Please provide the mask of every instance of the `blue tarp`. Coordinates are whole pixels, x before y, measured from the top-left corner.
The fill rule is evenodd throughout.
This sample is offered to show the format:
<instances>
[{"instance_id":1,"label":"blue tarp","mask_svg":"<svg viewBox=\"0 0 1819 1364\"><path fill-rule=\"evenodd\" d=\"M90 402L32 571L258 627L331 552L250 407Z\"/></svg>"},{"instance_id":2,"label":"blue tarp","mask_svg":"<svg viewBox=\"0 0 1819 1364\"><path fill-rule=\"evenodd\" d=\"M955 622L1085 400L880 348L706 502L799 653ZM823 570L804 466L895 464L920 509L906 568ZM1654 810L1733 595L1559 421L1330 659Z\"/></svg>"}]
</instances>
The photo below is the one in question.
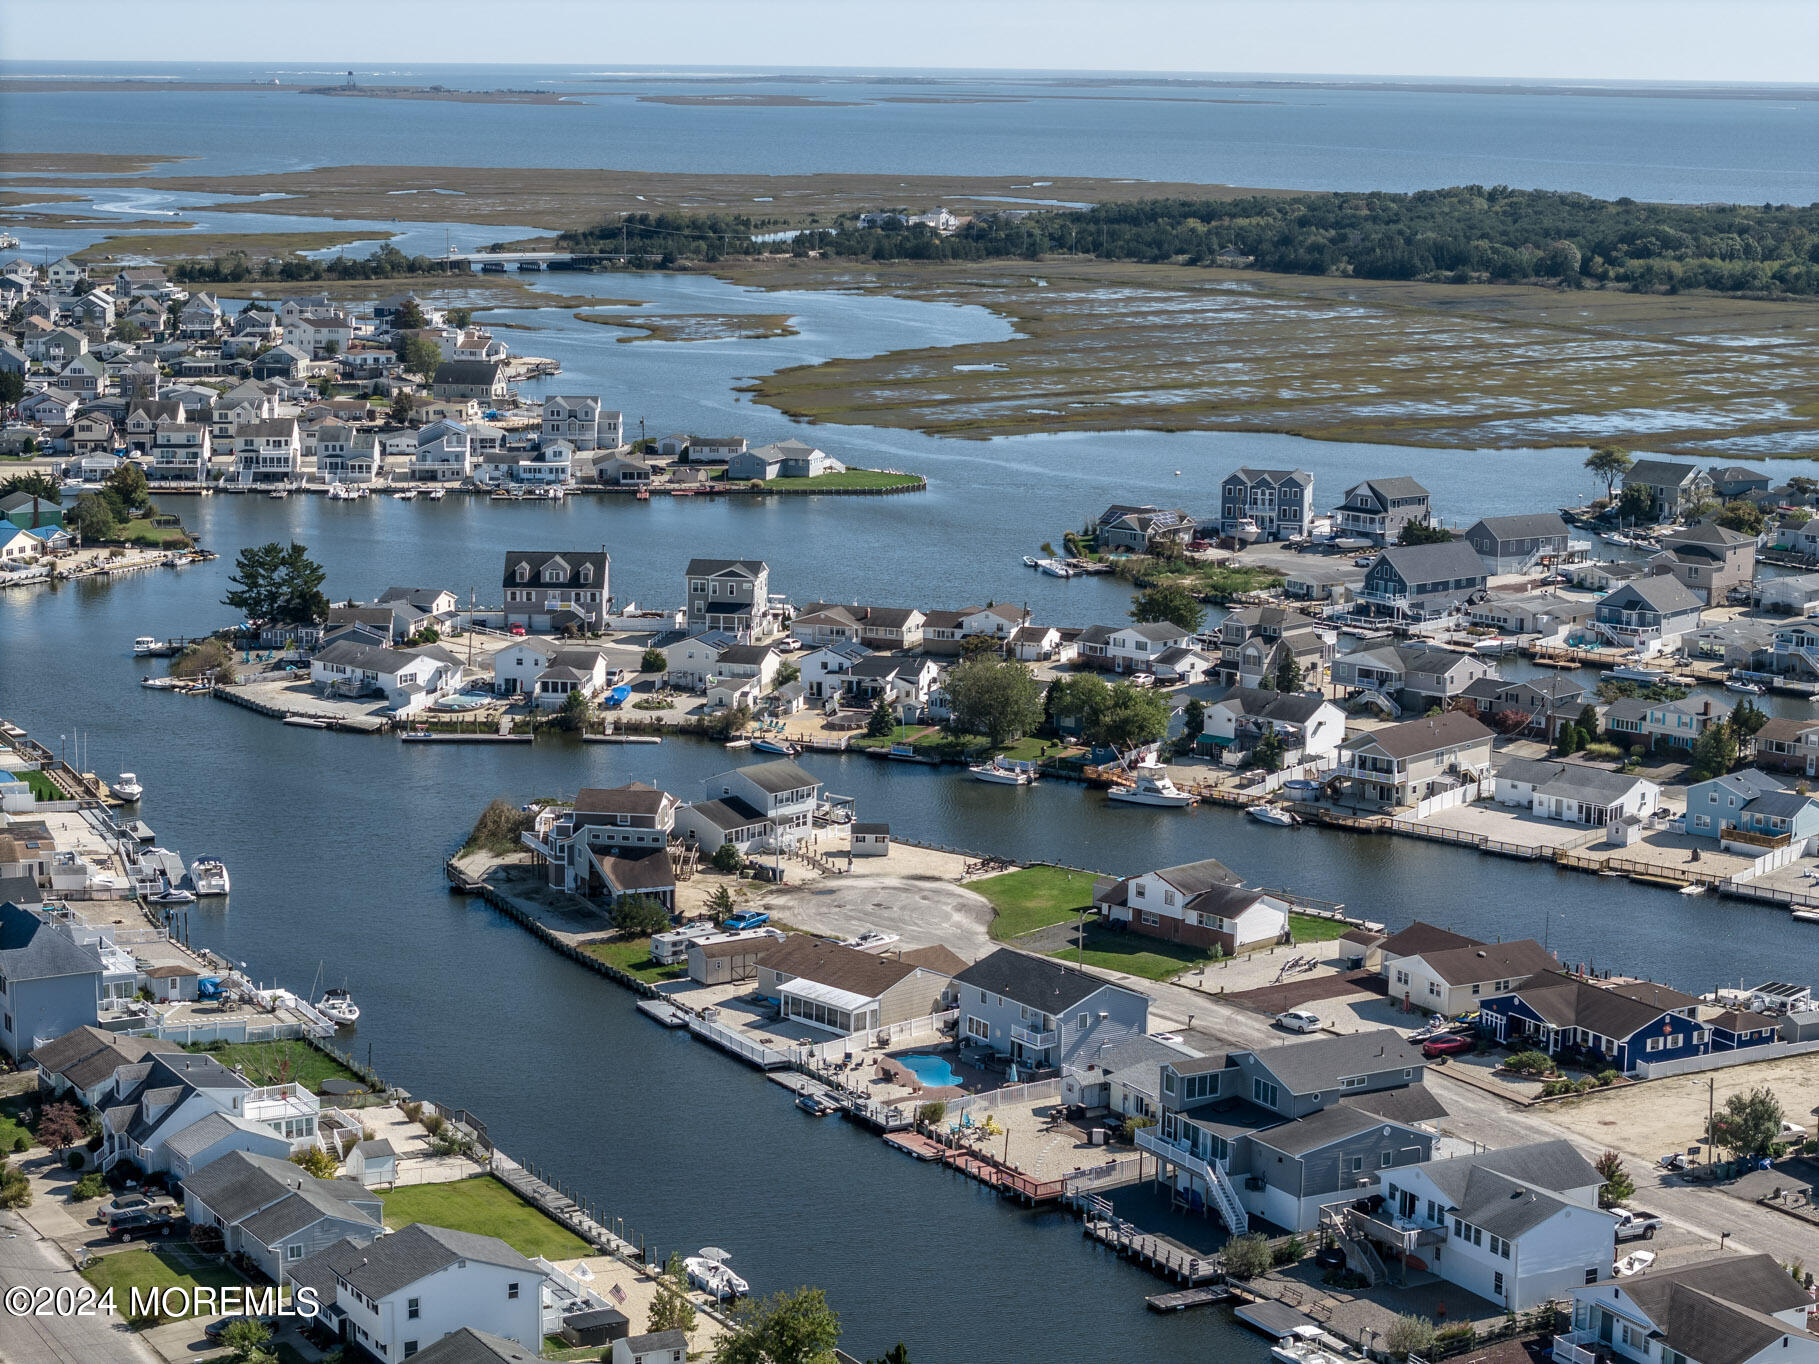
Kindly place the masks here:
<instances>
[{"instance_id":1,"label":"blue tarp","mask_svg":"<svg viewBox=\"0 0 1819 1364\"><path fill-rule=\"evenodd\" d=\"M605 701L606 707L615 709L621 707L630 695L632 688L628 685L621 685L612 689L607 695Z\"/></svg>"}]
</instances>

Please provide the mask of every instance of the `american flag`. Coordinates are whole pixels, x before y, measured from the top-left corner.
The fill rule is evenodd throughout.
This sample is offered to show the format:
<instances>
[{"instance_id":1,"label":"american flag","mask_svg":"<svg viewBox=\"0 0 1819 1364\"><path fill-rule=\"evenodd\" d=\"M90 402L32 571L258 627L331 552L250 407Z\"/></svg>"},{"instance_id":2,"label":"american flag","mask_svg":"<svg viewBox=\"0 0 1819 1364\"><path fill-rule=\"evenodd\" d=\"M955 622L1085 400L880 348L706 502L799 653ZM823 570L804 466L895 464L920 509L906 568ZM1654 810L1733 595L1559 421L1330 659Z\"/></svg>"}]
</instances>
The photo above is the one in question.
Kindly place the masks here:
<instances>
[{"instance_id":1,"label":"american flag","mask_svg":"<svg viewBox=\"0 0 1819 1364\"><path fill-rule=\"evenodd\" d=\"M616 1282L609 1290L610 1295L616 1303L623 1305L626 1301L627 1295L623 1290Z\"/></svg>"}]
</instances>

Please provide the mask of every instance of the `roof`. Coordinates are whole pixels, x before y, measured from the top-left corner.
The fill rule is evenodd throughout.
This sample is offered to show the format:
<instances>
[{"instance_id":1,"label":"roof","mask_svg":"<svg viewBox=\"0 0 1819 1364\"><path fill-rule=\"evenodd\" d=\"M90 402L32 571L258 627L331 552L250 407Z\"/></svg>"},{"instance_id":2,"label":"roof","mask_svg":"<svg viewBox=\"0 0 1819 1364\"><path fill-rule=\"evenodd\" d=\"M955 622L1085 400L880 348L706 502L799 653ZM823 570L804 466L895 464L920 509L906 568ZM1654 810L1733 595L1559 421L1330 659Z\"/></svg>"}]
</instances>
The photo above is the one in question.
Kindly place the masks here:
<instances>
[{"instance_id":1,"label":"roof","mask_svg":"<svg viewBox=\"0 0 1819 1364\"><path fill-rule=\"evenodd\" d=\"M1299 1156L1382 1125L1384 1120L1376 1115L1340 1104L1336 1104L1252 1135L1253 1141L1274 1151Z\"/></svg>"},{"instance_id":2,"label":"roof","mask_svg":"<svg viewBox=\"0 0 1819 1364\"><path fill-rule=\"evenodd\" d=\"M635 814L658 815L665 803L673 799L666 792L645 783L635 781L615 788L582 788L577 794L573 808L578 813Z\"/></svg>"},{"instance_id":3,"label":"roof","mask_svg":"<svg viewBox=\"0 0 1819 1364\"><path fill-rule=\"evenodd\" d=\"M1384 960L1455 948L1481 945L1479 940L1421 921L1416 921L1382 941L1380 948Z\"/></svg>"},{"instance_id":4,"label":"roof","mask_svg":"<svg viewBox=\"0 0 1819 1364\"><path fill-rule=\"evenodd\" d=\"M1373 747L1391 758L1409 758L1445 748L1490 740L1494 732L1463 712L1449 711L1436 716L1411 720L1371 732L1360 739L1358 747Z\"/></svg>"},{"instance_id":5,"label":"roof","mask_svg":"<svg viewBox=\"0 0 1819 1364\"><path fill-rule=\"evenodd\" d=\"M346 1205L353 1199L372 1201L374 1196L353 1180L317 1179L288 1160L234 1150L194 1172L184 1182L185 1190L217 1216L223 1224L232 1226L296 1192L309 1192Z\"/></svg>"},{"instance_id":6,"label":"roof","mask_svg":"<svg viewBox=\"0 0 1819 1364\"><path fill-rule=\"evenodd\" d=\"M1768 719L1757 731L1755 736L1758 746L1769 741L1791 743L1797 742L1803 734L1819 728L1819 718L1813 717L1792 718L1776 716Z\"/></svg>"},{"instance_id":7,"label":"roof","mask_svg":"<svg viewBox=\"0 0 1819 1364\"><path fill-rule=\"evenodd\" d=\"M1125 989L1050 960L1007 948L1001 948L954 976L956 981L1050 1013L1065 1010L1093 996L1103 989Z\"/></svg>"},{"instance_id":8,"label":"roof","mask_svg":"<svg viewBox=\"0 0 1819 1364\"><path fill-rule=\"evenodd\" d=\"M1703 604L1694 593L1671 574L1660 573L1634 579L1614 588L1598 604L1621 606L1625 601L1639 600L1650 609L1662 614L1674 614L1700 610Z\"/></svg>"},{"instance_id":9,"label":"roof","mask_svg":"<svg viewBox=\"0 0 1819 1364\"><path fill-rule=\"evenodd\" d=\"M1583 1028L1601 1036L1622 1040L1651 1025L1665 1013L1693 1008L1699 1001L1669 987L1642 982L1610 986L1593 985L1552 969L1538 974L1511 990L1544 1021L1557 1027Z\"/></svg>"},{"instance_id":10,"label":"roof","mask_svg":"<svg viewBox=\"0 0 1819 1364\"><path fill-rule=\"evenodd\" d=\"M1363 1032L1274 1045L1251 1052L1257 1061L1293 1093L1303 1094L1335 1089L1341 1077L1400 1069L1421 1069L1425 1064L1419 1049L1407 1043L1392 1029L1375 1029Z\"/></svg>"},{"instance_id":11,"label":"roof","mask_svg":"<svg viewBox=\"0 0 1819 1364\"><path fill-rule=\"evenodd\" d=\"M1780 791L1759 796L1749 801L1743 809L1746 813L1768 817L1792 818L1802 813L1815 802L1809 796L1791 791Z\"/></svg>"},{"instance_id":12,"label":"roof","mask_svg":"<svg viewBox=\"0 0 1819 1364\"><path fill-rule=\"evenodd\" d=\"M1532 940L1517 940L1503 943L1461 947L1421 955L1421 959L1431 972L1450 985L1472 984L1489 981L1524 978L1540 972L1558 969L1560 964L1546 948Z\"/></svg>"},{"instance_id":13,"label":"roof","mask_svg":"<svg viewBox=\"0 0 1819 1364\"><path fill-rule=\"evenodd\" d=\"M1485 577L1485 569L1477 553L1467 541L1459 540L1431 544L1392 546L1383 550L1378 559L1378 563L1386 563L1406 582L1413 584L1463 579L1480 580Z\"/></svg>"},{"instance_id":14,"label":"roof","mask_svg":"<svg viewBox=\"0 0 1819 1364\"><path fill-rule=\"evenodd\" d=\"M1386 500L1429 496L1428 490L1411 477L1390 477L1366 480L1350 489L1347 494L1349 500L1350 493L1361 488L1372 490Z\"/></svg>"},{"instance_id":15,"label":"roof","mask_svg":"<svg viewBox=\"0 0 1819 1364\"><path fill-rule=\"evenodd\" d=\"M165 1039L141 1038L109 1033L85 1024L47 1043L32 1052L28 1058L45 1071L59 1075L76 1089L85 1090L105 1080L123 1065L137 1063L149 1055L179 1053L183 1050L179 1044Z\"/></svg>"},{"instance_id":16,"label":"roof","mask_svg":"<svg viewBox=\"0 0 1819 1364\"><path fill-rule=\"evenodd\" d=\"M1388 1120L1406 1125L1421 1123L1431 1123L1448 1116L1448 1112L1423 1084L1411 1084L1398 1088L1348 1096L1339 1100L1340 1104L1352 1107Z\"/></svg>"},{"instance_id":17,"label":"roof","mask_svg":"<svg viewBox=\"0 0 1819 1364\"><path fill-rule=\"evenodd\" d=\"M869 821L855 821L850 826L850 830L853 834L870 835L888 835L890 831L890 826L888 822Z\"/></svg>"},{"instance_id":18,"label":"roof","mask_svg":"<svg viewBox=\"0 0 1819 1364\"><path fill-rule=\"evenodd\" d=\"M640 848L616 848L610 851L592 851L591 855L616 892L633 892L668 889L676 885L677 879L667 846Z\"/></svg>"},{"instance_id":19,"label":"roof","mask_svg":"<svg viewBox=\"0 0 1819 1364\"><path fill-rule=\"evenodd\" d=\"M1624 485L1641 484L1660 487L1681 487L1699 472L1696 465L1653 459L1641 459L1635 461L1623 478Z\"/></svg>"},{"instance_id":20,"label":"roof","mask_svg":"<svg viewBox=\"0 0 1819 1364\"><path fill-rule=\"evenodd\" d=\"M1663 1332L1665 1345L1703 1364L1744 1364L1787 1334L1810 1340L1812 1336L1777 1319L1774 1314L1810 1307L1810 1298L1771 1255L1757 1254L1711 1259L1675 1268L1646 1271L1611 1286L1613 1293L1628 1296Z\"/></svg>"},{"instance_id":21,"label":"roof","mask_svg":"<svg viewBox=\"0 0 1819 1364\"><path fill-rule=\"evenodd\" d=\"M604 587L611 557L603 550L585 551L524 551L508 550L505 555L503 579L506 586L517 585L516 572L521 563L529 567L531 581L537 582L544 568L551 560L560 559L577 571L584 566L591 565L595 571L589 586Z\"/></svg>"},{"instance_id":22,"label":"roof","mask_svg":"<svg viewBox=\"0 0 1819 1364\"><path fill-rule=\"evenodd\" d=\"M0 906L0 977L15 981L100 973L104 968L97 948L77 943L33 912L9 903Z\"/></svg>"},{"instance_id":23,"label":"roof","mask_svg":"<svg viewBox=\"0 0 1819 1364\"><path fill-rule=\"evenodd\" d=\"M724 831L740 829L767 822L768 817L738 797L724 797L719 799L694 802L686 808L706 819L716 827Z\"/></svg>"},{"instance_id":24,"label":"roof","mask_svg":"<svg viewBox=\"0 0 1819 1364\"><path fill-rule=\"evenodd\" d=\"M687 1338L683 1331L678 1329L627 1337L625 1344L633 1354L664 1350L687 1350Z\"/></svg>"},{"instance_id":25,"label":"roof","mask_svg":"<svg viewBox=\"0 0 1819 1364\"><path fill-rule=\"evenodd\" d=\"M1303 725L1311 721L1326 702L1323 697L1298 693L1288 693L1258 688L1233 687L1214 704L1236 704L1242 713L1286 724Z\"/></svg>"},{"instance_id":26,"label":"roof","mask_svg":"<svg viewBox=\"0 0 1819 1364\"><path fill-rule=\"evenodd\" d=\"M442 361L437 367L432 378L432 385L481 386L491 387L497 383L504 367L502 362L477 360Z\"/></svg>"},{"instance_id":27,"label":"roof","mask_svg":"<svg viewBox=\"0 0 1819 1364\"><path fill-rule=\"evenodd\" d=\"M1661 542L1666 549L1681 544L1727 547L1755 542L1753 537L1737 532L1708 519L1689 526L1682 527L1663 537Z\"/></svg>"},{"instance_id":28,"label":"roof","mask_svg":"<svg viewBox=\"0 0 1819 1364\"><path fill-rule=\"evenodd\" d=\"M737 773L753 783L768 794L772 795L820 784L797 763L785 758L773 760L736 769Z\"/></svg>"},{"instance_id":29,"label":"roof","mask_svg":"<svg viewBox=\"0 0 1819 1364\"><path fill-rule=\"evenodd\" d=\"M379 1218L342 1199L315 1189L305 1188L285 1197L239 1222L240 1230L260 1245L270 1246L326 1219L369 1225L377 1231L381 1224ZM354 1184L354 1189L363 1189L362 1185Z\"/></svg>"},{"instance_id":30,"label":"roof","mask_svg":"<svg viewBox=\"0 0 1819 1364\"><path fill-rule=\"evenodd\" d=\"M1158 869L1153 873L1185 896L1193 896L1218 886L1233 886L1238 884L1240 878L1218 859L1207 858L1195 862Z\"/></svg>"},{"instance_id":31,"label":"roof","mask_svg":"<svg viewBox=\"0 0 1819 1364\"><path fill-rule=\"evenodd\" d=\"M788 976L831 987L865 999L875 998L922 968L913 964L799 934L790 937L763 952L757 959L758 965Z\"/></svg>"},{"instance_id":32,"label":"roof","mask_svg":"<svg viewBox=\"0 0 1819 1364\"><path fill-rule=\"evenodd\" d=\"M1646 780L1639 776L1573 762L1558 763L1559 771L1537 788L1537 794L1572 797L1590 795L1602 800L1614 800L1626 794Z\"/></svg>"},{"instance_id":33,"label":"roof","mask_svg":"<svg viewBox=\"0 0 1819 1364\"><path fill-rule=\"evenodd\" d=\"M307 1265L323 1259L337 1276L371 1299L381 1299L465 1258L521 1271L540 1284L545 1273L501 1239L416 1222L363 1246L345 1239L303 1262Z\"/></svg>"},{"instance_id":34,"label":"roof","mask_svg":"<svg viewBox=\"0 0 1819 1364\"><path fill-rule=\"evenodd\" d=\"M1553 536L1564 537L1568 535L1568 527L1557 513L1547 512L1482 518L1464 533L1468 540L1475 531L1482 529L1498 541L1549 537Z\"/></svg>"},{"instance_id":35,"label":"roof","mask_svg":"<svg viewBox=\"0 0 1819 1364\"><path fill-rule=\"evenodd\" d=\"M697 558L690 560L685 569L685 577L712 577L733 573L754 577L766 571L767 565L761 560L737 560Z\"/></svg>"},{"instance_id":36,"label":"roof","mask_svg":"<svg viewBox=\"0 0 1819 1364\"><path fill-rule=\"evenodd\" d=\"M417 1351L413 1358L420 1364L540 1364L540 1357L535 1351L510 1340L464 1326Z\"/></svg>"},{"instance_id":37,"label":"roof","mask_svg":"<svg viewBox=\"0 0 1819 1364\"><path fill-rule=\"evenodd\" d=\"M926 946L893 953L897 959L909 964L938 972L944 975L953 976L967 968L967 960L941 943Z\"/></svg>"}]
</instances>

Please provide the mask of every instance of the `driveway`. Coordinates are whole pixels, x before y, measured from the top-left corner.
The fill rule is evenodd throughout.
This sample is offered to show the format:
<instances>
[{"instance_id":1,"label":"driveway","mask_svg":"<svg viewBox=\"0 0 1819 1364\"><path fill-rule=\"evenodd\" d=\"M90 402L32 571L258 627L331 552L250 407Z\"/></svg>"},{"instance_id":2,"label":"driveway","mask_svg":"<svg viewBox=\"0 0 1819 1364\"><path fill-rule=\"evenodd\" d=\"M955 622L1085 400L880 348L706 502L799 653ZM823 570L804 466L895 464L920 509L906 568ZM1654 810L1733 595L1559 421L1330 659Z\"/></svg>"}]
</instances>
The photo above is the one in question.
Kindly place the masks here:
<instances>
[{"instance_id":1,"label":"driveway","mask_svg":"<svg viewBox=\"0 0 1819 1364\"><path fill-rule=\"evenodd\" d=\"M123 1318L98 1313L92 1316L18 1316L0 1308L0 1359L13 1364L94 1364L97 1360L130 1364L161 1364L158 1358L126 1327ZM52 1242L40 1238L31 1225L15 1213L0 1213L0 1286L80 1291L89 1288Z\"/></svg>"},{"instance_id":2,"label":"driveway","mask_svg":"<svg viewBox=\"0 0 1819 1364\"><path fill-rule=\"evenodd\" d=\"M974 961L996 948L987 931L994 913L991 904L978 894L944 880L855 874L824 878L795 888L782 889L766 896L762 905L777 920L809 931L848 938L871 928L900 935L904 949L941 944Z\"/></svg>"}]
</instances>

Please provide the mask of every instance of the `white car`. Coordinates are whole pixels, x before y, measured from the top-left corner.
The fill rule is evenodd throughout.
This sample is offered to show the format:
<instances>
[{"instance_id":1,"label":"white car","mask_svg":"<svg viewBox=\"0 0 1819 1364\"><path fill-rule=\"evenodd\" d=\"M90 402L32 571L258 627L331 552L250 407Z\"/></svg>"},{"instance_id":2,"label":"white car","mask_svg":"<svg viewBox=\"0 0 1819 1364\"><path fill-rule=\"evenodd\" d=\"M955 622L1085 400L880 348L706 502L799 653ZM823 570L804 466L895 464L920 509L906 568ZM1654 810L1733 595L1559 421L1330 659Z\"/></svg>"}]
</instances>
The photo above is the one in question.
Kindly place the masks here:
<instances>
[{"instance_id":1,"label":"white car","mask_svg":"<svg viewBox=\"0 0 1819 1364\"><path fill-rule=\"evenodd\" d=\"M1808 1130L1804 1125L1784 1120L1780 1125L1780 1140L1784 1142L1804 1142L1809 1136Z\"/></svg>"},{"instance_id":2,"label":"white car","mask_svg":"<svg viewBox=\"0 0 1819 1364\"><path fill-rule=\"evenodd\" d=\"M1303 1010L1290 1010L1277 1016L1275 1022L1287 1030L1304 1033L1320 1030L1323 1021L1314 1013Z\"/></svg>"}]
</instances>

